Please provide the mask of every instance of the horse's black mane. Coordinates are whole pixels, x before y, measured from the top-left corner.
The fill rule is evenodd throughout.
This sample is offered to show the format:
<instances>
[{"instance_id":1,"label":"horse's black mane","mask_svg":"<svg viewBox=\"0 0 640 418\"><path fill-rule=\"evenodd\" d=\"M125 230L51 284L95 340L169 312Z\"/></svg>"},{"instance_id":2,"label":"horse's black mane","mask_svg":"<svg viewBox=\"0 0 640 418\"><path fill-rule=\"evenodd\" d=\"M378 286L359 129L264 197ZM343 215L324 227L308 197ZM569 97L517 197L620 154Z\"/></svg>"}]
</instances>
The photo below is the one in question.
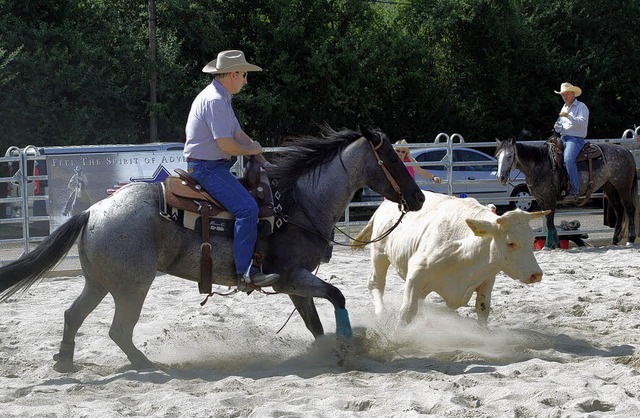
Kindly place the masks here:
<instances>
[{"instance_id":1,"label":"horse's black mane","mask_svg":"<svg viewBox=\"0 0 640 418\"><path fill-rule=\"evenodd\" d=\"M517 151L520 158L525 160L544 161L549 159L549 153L547 144L530 144L525 141L531 139L531 132L527 130L522 130L515 139ZM500 149L505 145L499 145L496 150L496 155ZM514 139L509 139L501 143L506 144Z\"/></svg>"},{"instance_id":2,"label":"horse's black mane","mask_svg":"<svg viewBox=\"0 0 640 418\"><path fill-rule=\"evenodd\" d=\"M518 153L521 159L525 159L538 160L543 161L548 160L549 156L548 147L546 144L529 144L525 142L517 142L516 146L518 150Z\"/></svg>"},{"instance_id":3,"label":"horse's black mane","mask_svg":"<svg viewBox=\"0 0 640 418\"><path fill-rule=\"evenodd\" d=\"M344 148L362 136L361 132L345 129L337 132L328 127L324 127L322 136L318 137L308 136L292 137L283 145L289 148L275 159L275 167L269 171L269 176L278 180L278 189L283 193L291 190L300 176L312 172L334 158Z\"/></svg>"}]
</instances>

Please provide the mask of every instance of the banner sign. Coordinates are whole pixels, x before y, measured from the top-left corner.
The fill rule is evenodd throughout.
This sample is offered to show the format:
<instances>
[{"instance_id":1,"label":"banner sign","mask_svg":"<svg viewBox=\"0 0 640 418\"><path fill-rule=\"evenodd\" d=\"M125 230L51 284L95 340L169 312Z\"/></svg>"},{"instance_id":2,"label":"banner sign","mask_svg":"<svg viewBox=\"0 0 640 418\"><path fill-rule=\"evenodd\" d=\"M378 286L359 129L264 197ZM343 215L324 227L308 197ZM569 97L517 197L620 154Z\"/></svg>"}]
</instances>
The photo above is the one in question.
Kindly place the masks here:
<instances>
[{"instance_id":1,"label":"banner sign","mask_svg":"<svg viewBox=\"0 0 640 418\"><path fill-rule=\"evenodd\" d=\"M162 181L174 173L175 168L187 169L186 159L180 151L145 151L143 152L130 152L86 154L48 155L46 161L48 180L48 188L49 200L48 210L50 218L49 231L52 232L74 215L86 209L93 204L108 197L119 188L131 182L146 182L153 183Z\"/></svg>"}]
</instances>

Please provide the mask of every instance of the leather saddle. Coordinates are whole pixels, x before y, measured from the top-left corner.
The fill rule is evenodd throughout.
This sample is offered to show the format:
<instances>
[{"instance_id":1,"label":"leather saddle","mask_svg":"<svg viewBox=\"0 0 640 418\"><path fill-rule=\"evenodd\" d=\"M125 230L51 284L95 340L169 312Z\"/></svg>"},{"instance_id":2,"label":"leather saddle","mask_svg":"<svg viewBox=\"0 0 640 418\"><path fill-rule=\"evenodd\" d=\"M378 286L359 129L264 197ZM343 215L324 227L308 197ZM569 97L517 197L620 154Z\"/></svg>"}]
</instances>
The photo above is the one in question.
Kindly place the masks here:
<instances>
[{"instance_id":1,"label":"leather saddle","mask_svg":"<svg viewBox=\"0 0 640 418\"><path fill-rule=\"evenodd\" d=\"M600 147L591 143L586 141L582 149L576 158L576 162L579 163L585 161L596 159L602 157L602 151ZM548 143L552 145L552 147L555 151L558 157L557 160L559 164L564 165L564 145L559 135L554 135L547 140Z\"/></svg>"},{"instance_id":2,"label":"leather saddle","mask_svg":"<svg viewBox=\"0 0 640 418\"><path fill-rule=\"evenodd\" d=\"M593 180L593 160L604 157L600 147L585 140L585 144L576 158L576 163L584 162L588 162L589 178L588 187L583 200L577 206L582 206L587 203L595 187L595 184ZM566 188L565 193L569 191L570 186L566 172L566 168L564 162L564 145L560 135L554 133L547 141L550 153L556 166L563 170L565 174L565 178Z\"/></svg>"},{"instance_id":3,"label":"leather saddle","mask_svg":"<svg viewBox=\"0 0 640 418\"><path fill-rule=\"evenodd\" d=\"M190 174L181 169L174 169L178 176L170 176L161 184L160 193L160 214L164 217L178 223L182 226L201 233L202 238L201 251L201 267L199 287L200 293L211 294L212 284L211 235L233 237L235 218L223 206L204 190ZM273 233L275 216L273 195L267 174L259 165L250 160L245 169L245 175L240 181L257 202L259 209L258 235L259 239ZM253 258L260 262L267 249L257 248Z\"/></svg>"},{"instance_id":4,"label":"leather saddle","mask_svg":"<svg viewBox=\"0 0 640 418\"><path fill-rule=\"evenodd\" d=\"M223 206L203 189L191 175L184 170L178 168L174 170L178 176L169 176L163 183L163 199L167 206L173 209L182 210L192 213L202 213L203 207L206 207L209 216L214 218L220 215L224 219L234 218ZM259 218L267 218L274 215L273 206L273 197L268 179L265 172L261 172L259 165L248 163L245 176L241 182L258 203L259 211Z\"/></svg>"}]
</instances>

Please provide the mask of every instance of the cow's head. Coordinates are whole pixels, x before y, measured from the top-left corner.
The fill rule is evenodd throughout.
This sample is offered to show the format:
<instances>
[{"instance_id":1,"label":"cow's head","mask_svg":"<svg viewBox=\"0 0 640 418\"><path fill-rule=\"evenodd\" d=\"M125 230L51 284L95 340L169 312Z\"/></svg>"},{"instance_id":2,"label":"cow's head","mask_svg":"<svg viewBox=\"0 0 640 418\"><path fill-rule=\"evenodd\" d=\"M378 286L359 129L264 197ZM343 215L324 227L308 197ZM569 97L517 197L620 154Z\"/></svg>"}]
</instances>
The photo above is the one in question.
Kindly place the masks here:
<instances>
[{"instance_id":1,"label":"cow's head","mask_svg":"<svg viewBox=\"0 0 640 418\"><path fill-rule=\"evenodd\" d=\"M530 213L517 209L505 213L494 221L467 219L466 222L476 236L491 236L490 253L490 262L511 277L524 283L529 284L541 281L543 273L533 254L533 248L534 236L533 231L529 224L531 220L543 217L551 211L545 211Z\"/></svg>"}]
</instances>

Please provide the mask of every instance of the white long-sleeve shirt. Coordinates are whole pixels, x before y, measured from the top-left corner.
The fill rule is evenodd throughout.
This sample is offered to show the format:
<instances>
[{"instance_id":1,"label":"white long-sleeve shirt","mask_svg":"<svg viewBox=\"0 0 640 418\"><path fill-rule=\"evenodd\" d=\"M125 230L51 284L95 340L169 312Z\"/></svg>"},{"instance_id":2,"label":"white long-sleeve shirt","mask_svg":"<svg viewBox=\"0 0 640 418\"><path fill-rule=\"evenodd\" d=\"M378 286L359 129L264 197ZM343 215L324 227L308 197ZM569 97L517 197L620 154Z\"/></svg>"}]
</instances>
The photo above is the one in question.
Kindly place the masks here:
<instances>
[{"instance_id":1,"label":"white long-sleeve shirt","mask_svg":"<svg viewBox=\"0 0 640 418\"><path fill-rule=\"evenodd\" d=\"M587 135L589 115L589 109L584 103L575 99L570 107L565 104L561 109L561 113L566 112L568 116L566 117L559 117L557 122L558 132L562 135L576 136L584 139Z\"/></svg>"}]
</instances>

